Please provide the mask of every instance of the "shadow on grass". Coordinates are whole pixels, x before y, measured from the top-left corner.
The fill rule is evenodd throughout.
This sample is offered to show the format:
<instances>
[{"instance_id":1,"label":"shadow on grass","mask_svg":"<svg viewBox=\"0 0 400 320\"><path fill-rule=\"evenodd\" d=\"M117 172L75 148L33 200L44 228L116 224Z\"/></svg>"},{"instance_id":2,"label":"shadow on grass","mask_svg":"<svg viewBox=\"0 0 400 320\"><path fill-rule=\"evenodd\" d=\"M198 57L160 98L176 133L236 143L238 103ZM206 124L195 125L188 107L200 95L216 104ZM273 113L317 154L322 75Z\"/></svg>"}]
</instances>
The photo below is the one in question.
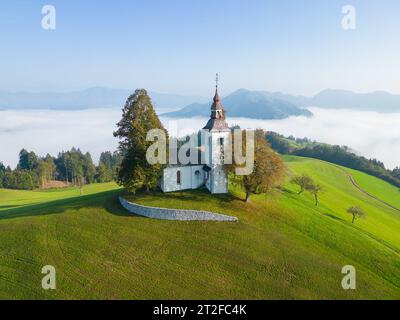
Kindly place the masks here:
<instances>
[{"instance_id":1,"label":"shadow on grass","mask_svg":"<svg viewBox=\"0 0 400 320\"><path fill-rule=\"evenodd\" d=\"M342 222L346 222L345 220L332 214L328 213L322 213L323 215L331 218L335 220L342 221Z\"/></svg>"},{"instance_id":2,"label":"shadow on grass","mask_svg":"<svg viewBox=\"0 0 400 320\"><path fill-rule=\"evenodd\" d=\"M78 196L69 198L56 200L23 206L3 206L0 212L0 220L12 219L17 218L24 217L41 216L57 214L61 214L69 210L78 210L84 208L97 208L106 210L109 213L118 216L140 217L126 211L120 204L118 198L121 195L127 198L128 200L143 199L147 197L161 198L181 201L184 202L189 202L193 201L201 203L211 195L208 191L204 189L193 190L170 193L164 193L160 191L151 192L148 194L144 192L140 192L136 196L126 193L126 191L120 189L101 192L89 195ZM234 195L230 194L212 195L213 200L222 203L230 202L236 200L242 200Z\"/></svg>"},{"instance_id":3,"label":"shadow on grass","mask_svg":"<svg viewBox=\"0 0 400 320\"><path fill-rule=\"evenodd\" d=\"M280 188L281 191L285 193L291 194L298 195L298 192L293 192L295 191L288 189L290 188L284 187Z\"/></svg>"},{"instance_id":4,"label":"shadow on grass","mask_svg":"<svg viewBox=\"0 0 400 320\"><path fill-rule=\"evenodd\" d=\"M211 195L207 189L203 188L202 189L188 190L181 191L177 192L164 193L161 191L153 191L149 193L142 191L137 193L136 195L125 193L122 195L127 196L128 200L143 199L149 197L162 198L166 200L170 199L171 200L176 200L185 202L187 201L192 202L190 201L204 202L206 199L211 197ZM230 202L236 200L243 200L235 195L228 193L230 194L216 194L212 195L212 199L215 200L225 202Z\"/></svg>"},{"instance_id":5,"label":"shadow on grass","mask_svg":"<svg viewBox=\"0 0 400 320\"><path fill-rule=\"evenodd\" d=\"M397 253L398 254L400 254L400 249L399 249L393 245L386 241L378 237L372 233L352 223L351 222L350 220L346 220L328 213L322 213L323 215L333 219L340 222L350 228L353 228L360 232L360 233L365 235L370 238L378 242L389 249Z\"/></svg>"},{"instance_id":6,"label":"shadow on grass","mask_svg":"<svg viewBox=\"0 0 400 320\"><path fill-rule=\"evenodd\" d=\"M4 209L8 209L18 207L18 205L2 205L1 207L0 205L0 210Z\"/></svg>"},{"instance_id":7,"label":"shadow on grass","mask_svg":"<svg viewBox=\"0 0 400 320\"><path fill-rule=\"evenodd\" d=\"M63 213L68 210L78 210L82 208L103 208L109 213L120 216L133 216L123 209L118 200L118 195L122 194L122 190L111 190L98 193L51 201L38 204L19 206L16 208L11 208L0 211L0 220L10 219L22 217L40 216Z\"/></svg>"}]
</instances>

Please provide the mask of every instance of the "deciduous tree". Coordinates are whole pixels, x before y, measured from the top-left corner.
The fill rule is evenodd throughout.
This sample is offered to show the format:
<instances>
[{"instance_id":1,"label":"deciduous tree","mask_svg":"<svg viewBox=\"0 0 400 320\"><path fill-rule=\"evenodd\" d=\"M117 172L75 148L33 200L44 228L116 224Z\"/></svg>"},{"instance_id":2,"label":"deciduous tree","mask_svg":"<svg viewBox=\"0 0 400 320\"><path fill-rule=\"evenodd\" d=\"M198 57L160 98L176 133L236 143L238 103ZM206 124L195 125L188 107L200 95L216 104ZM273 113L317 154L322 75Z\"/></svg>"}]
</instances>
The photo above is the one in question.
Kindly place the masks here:
<instances>
[{"instance_id":1,"label":"deciduous tree","mask_svg":"<svg viewBox=\"0 0 400 320\"><path fill-rule=\"evenodd\" d=\"M265 137L264 130L259 129L254 132L254 168L251 174L242 176L236 175L234 169L241 166L234 163L231 165L224 165L231 177L233 177L234 182L244 188L246 195L245 200L246 202L250 201L250 195L255 194L266 193L283 182L285 171L284 163L279 155L271 149ZM242 137L242 141L243 153L246 149L246 132L244 131Z\"/></svg>"},{"instance_id":2,"label":"deciduous tree","mask_svg":"<svg viewBox=\"0 0 400 320\"><path fill-rule=\"evenodd\" d=\"M365 216L366 215L362 208L358 206L354 206L347 209L347 212L352 215L352 221L353 225L354 223L357 218L361 218Z\"/></svg>"},{"instance_id":3,"label":"deciduous tree","mask_svg":"<svg viewBox=\"0 0 400 320\"><path fill-rule=\"evenodd\" d=\"M313 184L313 182L312 178L304 174L302 175L297 175L293 177L290 181L291 183L299 186L300 188L299 192L297 193L299 194L303 193L307 188L308 186Z\"/></svg>"},{"instance_id":4,"label":"deciduous tree","mask_svg":"<svg viewBox=\"0 0 400 320\"><path fill-rule=\"evenodd\" d=\"M313 196L314 194L315 201L315 205L318 206L319 202L319 197L318 199L319 194L323 189L321 185L315 183L311 183L306 186L306 190L310 192Z\"/></svg>"}]
</instances>

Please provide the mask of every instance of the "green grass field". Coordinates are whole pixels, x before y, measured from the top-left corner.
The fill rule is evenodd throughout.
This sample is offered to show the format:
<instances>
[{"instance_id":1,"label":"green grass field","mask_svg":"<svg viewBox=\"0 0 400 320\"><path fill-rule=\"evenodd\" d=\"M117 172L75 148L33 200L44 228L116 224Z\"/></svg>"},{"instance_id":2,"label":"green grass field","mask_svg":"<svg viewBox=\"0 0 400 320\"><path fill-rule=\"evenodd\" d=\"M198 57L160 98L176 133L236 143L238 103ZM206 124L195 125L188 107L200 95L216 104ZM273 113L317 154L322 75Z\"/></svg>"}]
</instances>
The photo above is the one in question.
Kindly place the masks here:
<instances>
[{"instance_id":1,"label":"green grass field","mask_svg":"<svg viewBox=\"0 0 400 320\"><path fill-rule=\"evenodd\" d=\"M349 169L345 169L350 173L351 173L359 185L364 189L370 193L395 206L400 208L400 188L394 186L386 182L374 177L372 177L364 173L355 170Z\"/></svg>"},{"instance_id":2,"label":"green grass field","mask_svg":"<svg viewBox=\"0 0 400 320\"><path fill-rule=\"evenodd\" d=\"M128 214L118 205L117 196L123 191L114 184L102 184L86 186L82 197L77 189L38 192L0 190L0 298L51 299L112 299L116 298L151 299L248 299L400 299L400 213L361 192L351 184L346 172L336 166L317 160L293 157L285 157L289 175L307 173L324 187L319 207L315 207L311 196L307 194L297 195L296 187L288 183L272 196L260 195L251 197L251 203L241 201L244 195L240 190L232 189L230 195L212 196L201 190L164 194L158 193L129 196L131 200L144 204L177 208L203 209L238 216L239 223L158 221ZM399 190L378 179L345 168L362 188L394 205L399 205ZM57 290L46 291L41 288L41 267L49 264L55 266L57 273ZM357 271L357 290L346 291L341 288L341 270L344 265L354 265ZM345 209L358 204L367 212L367 216L351 225L351 217Z\"/></svg>"}]
</instances>

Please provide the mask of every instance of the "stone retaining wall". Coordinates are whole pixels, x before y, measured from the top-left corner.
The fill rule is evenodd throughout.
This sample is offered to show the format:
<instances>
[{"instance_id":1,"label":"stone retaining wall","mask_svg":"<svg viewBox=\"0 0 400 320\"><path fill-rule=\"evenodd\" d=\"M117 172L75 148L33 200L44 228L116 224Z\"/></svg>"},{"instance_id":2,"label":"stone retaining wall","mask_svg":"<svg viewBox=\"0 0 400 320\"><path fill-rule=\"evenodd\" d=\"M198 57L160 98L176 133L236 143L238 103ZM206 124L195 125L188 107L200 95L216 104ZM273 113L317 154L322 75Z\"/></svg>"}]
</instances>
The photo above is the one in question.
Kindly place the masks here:
<instances>
[{"instance_id":1,"label":"stone retaining wall","mask_svg":"<svg viewBox=\"0 0 400 320\"><path fill-rule=\"evenodd\" d=\"M175 209L173 209L154 207L145 206L130 202L119 196L119 200L122 206L127 210L132 213L150 218L165 220L197 221L226 221L235 222L239 220L235 217L221 214L205 211Z\"/></svg>"}]
</instances>

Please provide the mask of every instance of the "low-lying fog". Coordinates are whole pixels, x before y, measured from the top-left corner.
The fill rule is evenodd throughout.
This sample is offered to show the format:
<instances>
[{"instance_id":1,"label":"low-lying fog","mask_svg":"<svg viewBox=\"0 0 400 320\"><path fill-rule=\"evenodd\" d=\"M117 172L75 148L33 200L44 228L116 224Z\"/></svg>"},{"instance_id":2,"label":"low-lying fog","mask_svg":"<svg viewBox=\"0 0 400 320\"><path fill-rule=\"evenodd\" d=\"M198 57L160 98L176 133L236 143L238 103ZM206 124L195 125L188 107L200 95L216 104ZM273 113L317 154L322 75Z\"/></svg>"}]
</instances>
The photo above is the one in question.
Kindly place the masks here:
<instances>
[{"instance_id":1,"label":"low-lying fog","mask_svg":"<svg viewBox=\"0 0 400 320\"><path fill-rule=\"evenodd\" d=\"M48 153L56 156L59 151L69 149L74 146L78 147L84 152L89 151L97 163L100 152L106 150L115 150L117 146L117 141L112 134L122 112L118 109L95 109L76 111L50 111L46 110L28 111L0 111L0 162L14 167L18 161L18 153L23 148L34 151L40 155ZM327 110L316 108L310 108L315 116L310 118L300 117L293 117L283 120L259 120L243 118L228 118L229 125L237 124L244 128L262 128L267 130L297 137L307 137L322 142L349 146L359 154L371 158L376 158L384 162L387 167L391 168L400 165L400 114L380 114L372 112L366 112L343 110ZM164 117L160 117L167 129L177 126L179 136L194 132L203 127L208 119L200 118L172 120Z\"/></svg>"}]
</instances>

